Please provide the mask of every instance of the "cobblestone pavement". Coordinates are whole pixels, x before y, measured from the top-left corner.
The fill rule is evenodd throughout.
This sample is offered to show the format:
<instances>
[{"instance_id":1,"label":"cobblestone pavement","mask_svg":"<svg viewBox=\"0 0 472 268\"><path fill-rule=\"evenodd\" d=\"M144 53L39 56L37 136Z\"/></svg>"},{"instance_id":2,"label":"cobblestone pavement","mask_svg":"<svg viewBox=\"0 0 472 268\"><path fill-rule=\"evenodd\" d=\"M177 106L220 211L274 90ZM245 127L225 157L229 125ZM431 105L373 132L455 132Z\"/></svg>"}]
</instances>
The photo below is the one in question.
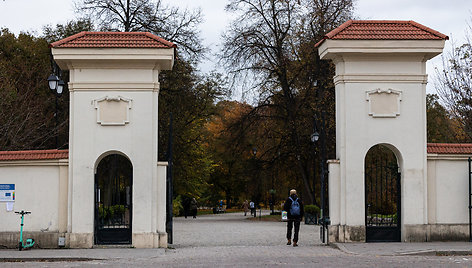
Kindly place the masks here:
<instances>
[{"instance_id":1,"label":"cobblestone pavement","mask_svg":"<svg viewBox=\"0 0 472 268\"><path fill-rule=\"evenodd\" d=\"M40 256L73 257L86 257L96 259L91 261L55 262L28 262L16 263L8 262L0 263L0 267L79 267L90 266L113 267L250 267L270 267L279 266L302 267L436 267L472 267L472 256L384 256L373 254L352 254L330 247L323 245L319 242L319 227L301 224L299 247L285 246L285 223L247 220L241 213L230 213L225 214L201 216L196 219L188 218L175 218L174 223L174 243L170 249L126 249L122 248L78 250L34 250L22 252L12 251L0 251L0 258L19 256L36 257Z\"/></svg>"}]
</instances>

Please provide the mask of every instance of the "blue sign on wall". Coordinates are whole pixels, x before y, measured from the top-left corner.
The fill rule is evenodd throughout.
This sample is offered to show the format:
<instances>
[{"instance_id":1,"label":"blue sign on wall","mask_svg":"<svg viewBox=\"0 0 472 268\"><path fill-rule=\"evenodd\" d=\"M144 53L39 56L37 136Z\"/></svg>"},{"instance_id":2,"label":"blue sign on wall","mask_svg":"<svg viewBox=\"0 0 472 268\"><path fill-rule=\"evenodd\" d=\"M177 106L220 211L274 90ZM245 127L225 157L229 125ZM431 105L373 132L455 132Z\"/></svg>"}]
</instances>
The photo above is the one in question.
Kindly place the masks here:
<instances>
[{"instance_id":1,"label":"blue sign on wall","mask_svg":"<svg viewBox=\"0 0 472 268\"><path fill-rule=\"evenodd\" d=\"M0 184L0 190L15 190L15 184Z\"/></svg>"},{"instance_id":2,"label":"blue sign on wall","mask_svg":"<svg viewBox=\"0 0 472 268\"><path fill-rule=\"evenodd\" d=\"M14 202L15 200L15 184L0 184L0 202Z\"/></svg>"}]
</instances>

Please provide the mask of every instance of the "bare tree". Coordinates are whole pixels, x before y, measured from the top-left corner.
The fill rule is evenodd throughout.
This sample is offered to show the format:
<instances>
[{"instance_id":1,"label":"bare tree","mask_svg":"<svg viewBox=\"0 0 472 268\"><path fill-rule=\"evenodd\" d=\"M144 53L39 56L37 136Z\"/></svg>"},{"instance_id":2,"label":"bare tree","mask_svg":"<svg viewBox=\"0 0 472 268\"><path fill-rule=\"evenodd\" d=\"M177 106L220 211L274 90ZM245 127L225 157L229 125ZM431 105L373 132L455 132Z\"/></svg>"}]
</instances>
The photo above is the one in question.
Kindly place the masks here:
<instances>
[{"instance_id":1,"label":"bare tree","mask_svg":"<svg viewBox=\"0 0 472 268\"><path fill-rule=\"evenodd\" d=\"M325 34L343 22L353 14L353 0L231 0L225 9L238 15L223 36L222 63L229 70L234 82L244 79L259 93L259 101L254 110L264 109L270 107L276 110L266 119L274 121L273 126L281 126L278 130L267 136L274 137L276 134L279 144L272 148L274 152L283 148L285 156L293 161L301 177L309 198L314 201L314 183L310 182L310 174L314 159L308 137L311 130L311 119L316 110L333 108L334 98L332 80L332 66L328 63L321 63L314 45ZM324 93L320 88L329 89L331 93ZM266 114L252 111L249 115ZM318 80L324 81L321 88Z\"/></svg>"},{"instance_id":2,"label":"bare tree","mask_svg":"<svg viewBox=\"0 0 472 268\"><path fill-rule=\"evenodd\" d=\"M58 147L63 148L67 146L67 142L63 134L67 129L67 118L64 113L59 113L60 122L56 127L54 117L54 98L47 85L47 77L50 72L49 50L47 42L42 38L38 38L26 33L22 33L17 36L3 28L0 32L0 85L0 150L15 150L36 149L55 148L54 138L56 134L61 134Z\"/></svg>"},{"instance_id":3,"label":"bare tree","mask_svg":"<svg viewBox=\"0 0 472 268\"><path fill-rule=\"evenodd\" d=\"M176 7L172 7L164 4L161 0L76 0L75 4L76 10L82 14L91 18L97 25L99 29L110 31L122 31L126 32L139 31L148 31L161 37L169 41L176 43L184 54L192 59L197 59L204 50L198 27L202 21L202 16L200 8L191 11L187 9L182 10Z\"/></svg>"},{"instance_id":4,"label":"bare tree","mask_svg":"<svg viewBox=\"0 0 472 268\"><path fill-rule=\"evenodd\" d=\"M48 43L51 43L81 32L82 31L93 31L93 24L90 19L84 19L72 20L67 22L64 24L56 24L55 27L51 25L47 25L43 27L43 32L42 36L45 38Z\"/></svg>"},{"instance_id":5,"label":"bare tree","mask_svg":"<svg viewBox=\"0 0 472 268\"><path fill-rule=\"evenodd\" d=\"M453 43L451 50L446 54L442 56L443 69L436 69L436 77L435 86L445 106L449 111L461 125L469 140L472 140L472 35L472 28L469 24L466 35L466 42L458 47Z\"/></svg>"}]
</instances>

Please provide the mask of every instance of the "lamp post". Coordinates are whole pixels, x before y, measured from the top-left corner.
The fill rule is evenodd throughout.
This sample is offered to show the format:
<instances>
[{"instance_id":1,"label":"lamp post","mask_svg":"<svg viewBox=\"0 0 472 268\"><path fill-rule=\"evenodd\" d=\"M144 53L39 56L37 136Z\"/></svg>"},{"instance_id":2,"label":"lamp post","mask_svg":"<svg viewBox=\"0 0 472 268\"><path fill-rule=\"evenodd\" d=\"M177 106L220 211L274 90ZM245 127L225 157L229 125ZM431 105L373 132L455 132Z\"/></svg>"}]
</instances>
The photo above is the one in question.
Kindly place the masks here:
<instances>
[{"instance_id":1,"label":"lamp post","mask_svg":"<svg viewBox=\"0 0 472 268\"><path fill-rule=\"evenodd\" d=\"M58 148L58 97L61 97L65 86L65 84L63 80L55 74L58 68L55 63L54 61L53 64L53 69L54 73L49 76L47 80L48 80L48 84L50 89L55 96L55 111L54 115L55 119L55 146L57 150Z\"/></svg>"},{"instance_id":2,"label":"lamp post","mask_svg":"<svg viewBox=\"0 0 472 268\"><path fill-rule=\"evenodd\" d=\"M258 162L256 158L257 154L257 148L253 146L252 151L253 155L254 165L256 172L257 189L255 206L256 212L260 203L261 195L261 183L259 177L259 169ZM255 212L254 217L256 217L256 213ZM259 212L261 213L261 211ZM259 215L261 216L261 214Z\"/></svg>"},{"instance_id":3,"label":"lamp post","mask_svg":"<svg viewBox=\"0 0 472 268\"><path fill-rule=\"evenodd\" d=\"M271 195L270 205L271 215L272 215L276 214L274 213L274 209L275 195L276 191L277 190L273 189L273 185L272 184L272 189L269 190L269 194Z\"/></svg>"},{"instance_id":4,"label":"lamp post","mask_svg":"<svg viewBox=\"0 0 472 268\"><path fill-rule=\"evenodd\" d=\"M321 205L320 211L321 231L321 239L324 244L325 242L325 233L327 225L329 220L325 215L325 177L326 171L325 167L326 159L326 141L325 128L325 124L324 120L325 114L323 111L321 114L320 129L319 133L316 127L318 125L316 115L314 118L314 131L311 136L311 140L314 144L320 141L321 151L320 159L321 163L320 164L321 170L320 179L321 193L320 197Z\"/></svg>"},{"instance_id":5,"label":"lamp post","mask_svg":"<svg viewBox=\"0 0 472 268\"><path fill-rule=\"evenodd\" d=\"M315 155L316 156L316 145L320 137L320 135L318 131L317 123L317 119L316 116L313 116L313 133L312 133L310 138L313 145L313 152ZM314 158L313 167L313 201L312 199L313 204L316 204L316 170L317 170L316 166L317 164L315 160L316 160L316 157Z\"/></svg>"},{"instance_id":6,"label":"lamp post","mask_svg":"<svg viewBox=\"0 0 472 268\"><path fill-rule=\"evenodd\" d=\"M168 235L168 243L173 245L173 179L172 175L173 165L173 116L172 111L169 116L169 128L168 145L167 156L168 164L167 168L166 187L167 191L166 200L166 231Z\"/></svg>"},{"instance_id":7,"label":"lamp post","mask_svg":"<svg viewBox=\"0 0 472 268\"><path fill-rule=\"evenodd\" d=\"M255 147L252 148L253 160L255 171L257 175L258 169L256 157L257 153L257 148ZM256 200L257 204L256 202L257 205L259 201L259 196L260 184L258 178L258 176L256 175L257 187Z\"/></svg>"}]
</instances>

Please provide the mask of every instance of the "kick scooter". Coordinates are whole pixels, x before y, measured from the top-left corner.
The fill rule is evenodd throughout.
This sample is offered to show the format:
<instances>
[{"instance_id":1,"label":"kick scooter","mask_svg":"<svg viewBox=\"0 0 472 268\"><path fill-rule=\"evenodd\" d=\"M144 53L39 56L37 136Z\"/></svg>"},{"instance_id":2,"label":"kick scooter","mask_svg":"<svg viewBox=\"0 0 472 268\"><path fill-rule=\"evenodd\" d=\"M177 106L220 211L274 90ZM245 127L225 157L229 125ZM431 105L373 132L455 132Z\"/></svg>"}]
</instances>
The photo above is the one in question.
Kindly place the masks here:
<instances>
[{"instance_id":1,"label":"kick scooter","mask_svg":"<svg viewBox=\"0 0 472 268\"><path fill-rule=\"evenodd\" d=\"M24 243L23 238L23 228L24 224L23 223L24 219L24 215L29 214L31 214L31 212L23 211L23 210L19 212L15 212L16 214L20 214L21 216L21 223L20 232L19 251L21 251L24 247L24 249L31 248L35 243L34 239L26 239L26 243Z\"/></svg>"}]
</instances>

